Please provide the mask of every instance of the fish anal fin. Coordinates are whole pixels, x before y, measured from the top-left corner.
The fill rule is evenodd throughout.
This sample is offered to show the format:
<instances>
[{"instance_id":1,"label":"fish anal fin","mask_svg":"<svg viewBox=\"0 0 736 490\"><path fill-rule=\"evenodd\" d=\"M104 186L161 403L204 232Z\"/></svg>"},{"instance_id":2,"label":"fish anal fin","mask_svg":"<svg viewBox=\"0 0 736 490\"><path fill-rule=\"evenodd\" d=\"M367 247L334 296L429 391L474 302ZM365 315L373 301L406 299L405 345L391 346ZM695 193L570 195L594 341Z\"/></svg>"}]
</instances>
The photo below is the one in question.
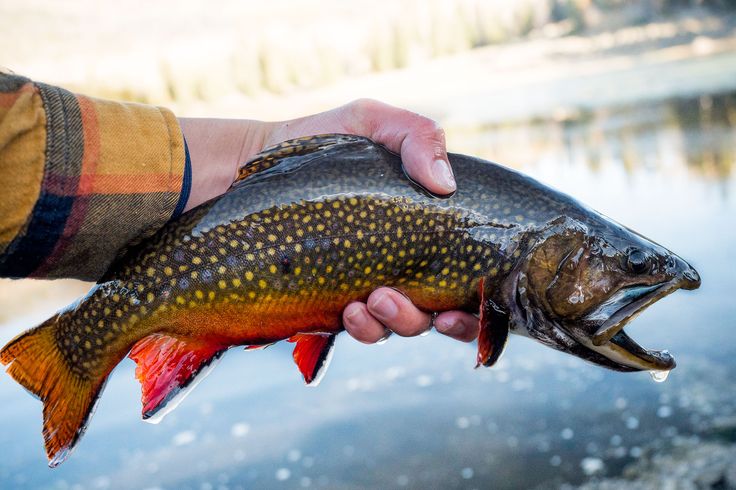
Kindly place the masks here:
<instances>
[{"instance_id":1,"label":"fish anal fin","mask_svg":"<svg viewBox=\"0 0 736 490\"><path fill-rule=\"evenodd\" d=\"M209 371L208 367L227 349L223 346L192 339L177 338L163 334L153 334L137 342L129 353L129 357L136 362L136 377L142 385L142 416L144 420L155 423L159 422L165 414L171 411L183 398Z\"/></svg>"},{"instance_id":2,"label":"fish anal fin","mask_svg":"<svg viewBox=\"0 0 736 490\"><path fill-rule=\"evenodd\" d=\"M483 286L486 281L481 281L480 286L481 301L479 325L478 346L478 351L476 368L482 365L486 367L490 367L496 363L503 352L508 339L509 331L509 315L493 301L489 296L489 290Z\"/></svg>"},{"instance_id":3,"label":"fish anal fin","mask_svg":"<svg viewBox=\"0 0 736 490\"><path fill-rule=\"evenodd\" d=\"M298 334L289 338L289 342L295 342L296 344L293 353L293 358L303 376L306 383L311 386L316 386L321 380L328 366L332 356L336 334Z\"/></svg>"}]
</instances>

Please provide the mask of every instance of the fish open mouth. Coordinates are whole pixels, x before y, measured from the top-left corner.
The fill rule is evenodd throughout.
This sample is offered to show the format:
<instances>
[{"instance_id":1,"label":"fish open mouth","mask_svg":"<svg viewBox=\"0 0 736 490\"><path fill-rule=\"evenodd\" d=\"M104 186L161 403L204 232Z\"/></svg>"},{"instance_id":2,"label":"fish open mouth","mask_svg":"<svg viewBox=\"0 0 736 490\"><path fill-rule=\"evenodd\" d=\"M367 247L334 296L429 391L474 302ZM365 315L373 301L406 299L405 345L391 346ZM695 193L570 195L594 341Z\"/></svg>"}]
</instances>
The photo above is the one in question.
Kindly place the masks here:
<instances>
[{"instance_id":1,"label":"fish open mouth","mask_svg":"<svg viewBox=\"0 0 736 490\"><path fill-rule=\"evenodd\" d=\"M681 287L677 280L653 285L634 285L623 288L585 317L583 323L596 329L592 336L581 339L579 335L574 336L585 346L613 362L638 370L669 371L675 367L675 359L665 350L653 350L644 348L634 341L623 329L626 325L648 307Z\"/></svg>"}]
</instances>

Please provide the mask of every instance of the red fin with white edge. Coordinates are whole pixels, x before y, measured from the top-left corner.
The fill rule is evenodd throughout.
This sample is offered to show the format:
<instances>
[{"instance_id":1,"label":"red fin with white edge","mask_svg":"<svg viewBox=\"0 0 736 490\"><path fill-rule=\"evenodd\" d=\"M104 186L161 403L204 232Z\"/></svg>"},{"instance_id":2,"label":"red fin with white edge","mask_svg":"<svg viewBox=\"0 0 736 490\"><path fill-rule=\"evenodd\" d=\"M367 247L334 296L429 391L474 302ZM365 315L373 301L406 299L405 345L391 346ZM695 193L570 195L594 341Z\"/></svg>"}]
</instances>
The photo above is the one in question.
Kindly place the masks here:
<instances>
[{"instance_id":1,"label":"red fin with white edge","mask_svg":"<svg viewBox=\"0 0 736 490\"><path fill-rule=\"evenodd\" d=\"M289 338L289 342L297 342L293 352L293 358L303 376L306 383L311 386L315 386L319 384L331 360L336 334L298 334Z\"/></svg>"},{"instance_id":2,"label":"red fin with white edge","mask_svg":"<svg viewBox=\"0 0 736 490\"><path fill-rule=\"evenodd\" d=\"M246 351L255 350L262 350L267 348L275 344L275 342L270 342L272 343L261 344L257 344L249 345L244 348Z\"/></svg>"},{"instance_id":3,"label":"red fin with white edge","mask_svg":"<svg viewBox=\"0 0 736 490\"><path fill-rule=\"evenodd\" d=\"M191 339L181 339L162 334L153 334L141 340L130 350L129 357L137 363L136 376L142 386L142 416L145 421L152 423L158 423L180 403L184 398L209 372L226 348L221 345L208 343Z\"/></svg>"},{"instance_id":4,"label":"red fin with white edge","mask_svg":"<svg viewBox=\"0 0 736 490\"><path fill-rule=\"evenodd\" d=\"M488 289L484 285L484 279L480 284L481 305L480 310L477 363L476 368L482 365L488 368L497 362L504 350L508 339L509 331L509 315L491 299Z\"/></svg>"}]
</instances>

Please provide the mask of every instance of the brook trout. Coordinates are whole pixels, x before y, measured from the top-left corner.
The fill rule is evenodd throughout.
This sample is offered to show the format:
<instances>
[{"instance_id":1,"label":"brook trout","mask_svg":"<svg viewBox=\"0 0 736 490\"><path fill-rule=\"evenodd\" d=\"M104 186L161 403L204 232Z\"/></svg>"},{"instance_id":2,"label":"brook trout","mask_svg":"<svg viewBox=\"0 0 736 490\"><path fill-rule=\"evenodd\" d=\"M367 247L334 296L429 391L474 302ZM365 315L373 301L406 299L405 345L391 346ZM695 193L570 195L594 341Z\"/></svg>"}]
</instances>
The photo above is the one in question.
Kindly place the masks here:
<instances>
[{"instance_id":1,"label":"brook trout","mask_svg":"<svg viewBox=\"0 0 736 490\"><path fill-rule=\"evenodd\" d=\"M153 422L170 410L224 352L233 346L262 347L286 339L296 343L293 356L307 384L316 382L326 366L336 336L342 330L341 311L351 301L363 301L378 286L391 286L404 292L419 308L429 312L457 309L479 313L478 365L490 366L500 357L510 331L533 338L545 345L618 371L671 370L676 364L668 352L642 349L622 330L627 322L651 304L679 288L694 289L700 285L699 275L688 263L661 246L524 175L481 159L450 154L459 189L453 196L442 198L430 195L405 175L399 157L365 138L343 135L327 135L289 141L263 152L241 168L238 180L229 192L171 221L152 237L123 255L87 295L40 325L14 339L0 351L0 359L11 376L43 402L43 436L51 467L61 464L78 441L111 370L127 355L137 363L136 376L142 385L143 418Z\"/></svg>"}]
</instances>

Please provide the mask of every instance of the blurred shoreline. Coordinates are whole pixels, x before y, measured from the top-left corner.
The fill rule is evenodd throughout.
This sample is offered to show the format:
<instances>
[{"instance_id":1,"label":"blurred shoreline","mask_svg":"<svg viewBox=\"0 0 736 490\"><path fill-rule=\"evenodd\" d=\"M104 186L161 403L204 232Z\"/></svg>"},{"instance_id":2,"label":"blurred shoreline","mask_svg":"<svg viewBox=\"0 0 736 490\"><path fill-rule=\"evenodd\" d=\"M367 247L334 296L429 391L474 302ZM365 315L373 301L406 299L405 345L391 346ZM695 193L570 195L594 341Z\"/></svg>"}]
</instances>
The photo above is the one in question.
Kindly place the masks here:
<instances>
[{"instance_id":1,"label":"blurred shoreline","mask_svg":"<svg viewBox=\"0 0 736 490\"><path fill-rule=\"evenodd\" d=\"M209 9L199 0L150 4L137 0L122 7L109 1L79 0L59 4L45 0L0 4L0 65L15 72L90 95L169 106L182 116L242 117L273 120L284 119L324 110L360 97L378 98L424 112L446 125L466 125L479 119L508 122L546 115L561 117L578 109L677 95L719 91L736 84L730 74L736 70L736 12L717 1L703 1L693 8L688 2L591 0L522 0L511 3L475 0L323 1L318 6L299 0L277 0L266 5L229 0ZM13 42L35 35L33 43Z\"/></svg>"}]
</instances>

